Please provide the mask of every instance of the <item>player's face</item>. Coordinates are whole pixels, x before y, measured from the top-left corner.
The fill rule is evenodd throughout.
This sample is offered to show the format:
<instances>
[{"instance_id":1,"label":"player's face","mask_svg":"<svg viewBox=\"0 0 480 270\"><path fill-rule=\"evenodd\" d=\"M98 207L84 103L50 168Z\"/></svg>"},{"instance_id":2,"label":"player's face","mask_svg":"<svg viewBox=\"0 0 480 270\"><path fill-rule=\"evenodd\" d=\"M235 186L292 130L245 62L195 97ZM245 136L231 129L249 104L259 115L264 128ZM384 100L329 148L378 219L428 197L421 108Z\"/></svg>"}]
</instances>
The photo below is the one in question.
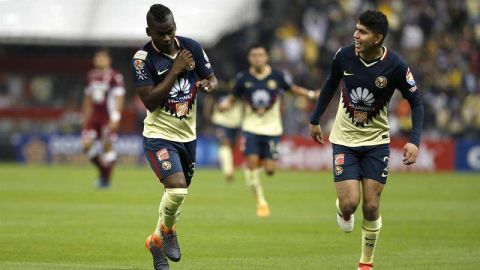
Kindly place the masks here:
<instances>
[{"instance_id":1,"label":"player's face","mask_svg":"<svg viewBox=\"0 0 480 270\"><path fill-rule=\"evenodd\" d=\"M108 53L106 52L100 51L95 54L93 60L94 67L98 69L105 69L110 67L111 63L111 59Z\"/></svg>"},{"instance_id":2,"label":"player's face","mask_svg":"<svg viewBox=\"0 0 480 270\"><path fill-rule=\"evenodd\" d=\"M258 48L252 48L249 53L248 56L248 58L249 64L255 68L260 68L268 64L268 55L265 49L261 47Z\"/></svg>"},{"instance_id":3,"label":"player's face","mask_svg":"<svg viewBox=\"0 0 480 270\"><path fill-rule=\"evenodd\" d=\"M365 52L375 46L379 45L381 41L382 36L380 35L376 35L369 29L365 26L357 22L356 26L356 30L353 35L354 39L354 43L356 52L359 53Z\"/></svg>"},{"instance_id":4,"label":"player's face","mask_svg":"<svg viewBox=\"0 0 480 270\"><path fill-rule=\"evenodd\" d=\"M159 23L153 20L151 22L149 27L147 27L147 35L150 36L155 46L162 52L168 53L173 51L175 44L175 36L176 26L172 15L167 15L165 22Z\"/></svg>"}]
</instances>

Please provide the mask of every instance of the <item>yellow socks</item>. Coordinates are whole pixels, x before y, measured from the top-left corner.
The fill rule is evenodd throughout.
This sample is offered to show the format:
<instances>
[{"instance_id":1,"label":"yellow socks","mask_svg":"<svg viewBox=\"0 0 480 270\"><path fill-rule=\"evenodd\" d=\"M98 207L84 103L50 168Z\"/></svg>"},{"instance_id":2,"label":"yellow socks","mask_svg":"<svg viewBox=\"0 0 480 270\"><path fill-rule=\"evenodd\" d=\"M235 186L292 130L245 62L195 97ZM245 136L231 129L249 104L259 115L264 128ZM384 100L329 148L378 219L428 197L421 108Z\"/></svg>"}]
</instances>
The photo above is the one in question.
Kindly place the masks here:
<instances>
[{"instance_id":1,"label":"yellow socks","mask_svg":"<svg viewBox=\"0 0 480 270\"><path fill-rule=\"evenodd\" d=\"M233 174L233 159L232 150L229 146L223 145L222 144L219 148L219 159L221 168L224 174L228 176Z\"/></svg>"},{"instance_id":2,"label":"yellow socks","mask_svg":"<svg viewBox=\"0 0 480 270\"><path fill-rule=\"evenodd\" d=\"M371 264L373 263L373 259L375 247L379 236L382 225L381 215L377 220L373 221L363 220L362 229L362 252L360 260L360 263Z\"/></svg>"},{"instance_id":3,"label":"yellow socks","mask_svg":"<svg viewBox=\"0 0 480 270\"><path fill-rule=\"evenodd\" d=\"M180 207L184 201L188 193L188 188L166 188L163 196L160 203L159 210L159 217L156 228L155 233L160 236L160 228L163 223L168 229L172 230L175 223L180 212Z\"/></svg>"},{"instance_id":4,"label":"yellow socks","mask_svg":"<svg viewBox=\"0 0 480 270\"><path fill-rule=\"evenodd\" d=\"M260 182L260 178L259 174L261 169L257 169L251 170L247 168L245 171L245 177L247 186L249 186L252 190L257 200L257 204L260 205L268 205L264 196L263 188Z\"/></svg>"}]
</instances>

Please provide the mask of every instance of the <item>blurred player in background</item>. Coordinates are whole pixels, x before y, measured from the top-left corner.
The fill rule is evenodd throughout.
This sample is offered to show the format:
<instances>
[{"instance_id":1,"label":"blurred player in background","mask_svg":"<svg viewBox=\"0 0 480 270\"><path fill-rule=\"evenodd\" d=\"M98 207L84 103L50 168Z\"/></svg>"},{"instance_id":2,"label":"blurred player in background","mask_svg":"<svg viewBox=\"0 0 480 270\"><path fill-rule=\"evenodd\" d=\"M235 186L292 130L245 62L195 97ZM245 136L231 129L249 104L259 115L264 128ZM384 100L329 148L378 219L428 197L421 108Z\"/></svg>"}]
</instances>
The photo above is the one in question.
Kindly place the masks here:
<instances>
[{"instance_id":1,"label":"blurred player in background","mask_svg":"<svg viewBox=\"0 0 480 270\"><path fill-rule=\"evenodd\" d=\"M146 239L146 247L152 254L155 269L169 269L167 257L173 261L179 261L181 257L180 248L177 239L175 224L180 213L180 208L188 193L188 189L194 173L196 149L196 105L198 89L208 92L212 91L216 88L217 80L214 75L208 58L200 44L191 39L174 35L176 31L176 26L173 15L169 8L160 4L151 5L146 17L147 23L146 33L152 39L133 55L132 66L135 90L147 109L147 115L144 121L144 150L151 167L164 187L164 192L159 207L159 217L153 234Z\"/></svg>"},{"instance_id":2,"label":"blurred player in background","mask_svg":"<svg viewBox=\"0 0 480 270\"><path fill-rule=\"evenodd\" d=\"M243 101L245 109L242 125L242 146L246 160L245 180L247 184L251 189L257 201L257 216L262 217L270 216L270 210L264 195L263 188L260 181L260 172L262 165L268 175L274 174L278 157L278 146L280 137L283 132L281 113L281 97L285 91L290 91L294 94L307 97L313 100L318 96L318 92L306 89L296 85L282 72L269 66L269 57L266 48L261 45L252 45L248 51L249 69L238 74L232 93L221 105L221 109L228 109L237 98Z\"/></svg>"},{"instance_id":3,"label":"blurred player in background","mask_svg":"<svg viewBox=\"0 0 480 270\"><path fill-rule=\"evenodd\" d=\"M97 188L107 188L110 184L111 173L117 157L117 155L113 147L113 143L116 137L116 132L119 126L124 101L125 89L122 75L111 68L111 57L106 49L101 49L94 54L93 61L94 68L88 72L87 79L88 86L86 87L83 101L82 120L82 136L83 148L91 162L98 168L100 174L97 184Z\"/></svg>"},{"instance_id":4,"label":"blurred player in background","mask_svg":"<svg viewBox=\"0 0 480 270\"><path fill-rule=\"evenodd\" d=\"M226 180L230 182L234 180L234 169L233 150L239 134L241 125L243 110L243 106L241 100L236 100L230 108L223 110L219 107L221 105L231 92L232 87L225 84L220 84L219 90L216 91L214 98L207 99L207 102L204 107L207 111L206 114L206 118L209 118L216 127L216 136L219 143L218 158L222 171L226 178Z\"/></svg>"},{"instance_id":5,"label":"blurred player in background","mask_svg":"<svg viewBox=\"0 0 480 270\"><path fill-rule=\"evenodd\" d=\"M331 72L324 85L310 121L310 134L317 143L324 143L319 121L341 82L341 97L334 125L329 138L333 148L333 161L334 179L338 198L336 202L338 224L343 231L352 232L354 225L354 212L363 196L362 251L358 270L373 270L373 255L382 224L380 212L380 196L387 179L390 149L389 144L388 104L395 90L399 90L404 98L408 99L412 112L412 128L410 140L403 148L404 164L409 165L415 163L417 157L423 123L423 100L408 66L399 56L382 45L388 31L388 20L382 12L366 11L360 15L354 34L354 44L338 49L331 66Z\"/></svg>"}]
</instances>

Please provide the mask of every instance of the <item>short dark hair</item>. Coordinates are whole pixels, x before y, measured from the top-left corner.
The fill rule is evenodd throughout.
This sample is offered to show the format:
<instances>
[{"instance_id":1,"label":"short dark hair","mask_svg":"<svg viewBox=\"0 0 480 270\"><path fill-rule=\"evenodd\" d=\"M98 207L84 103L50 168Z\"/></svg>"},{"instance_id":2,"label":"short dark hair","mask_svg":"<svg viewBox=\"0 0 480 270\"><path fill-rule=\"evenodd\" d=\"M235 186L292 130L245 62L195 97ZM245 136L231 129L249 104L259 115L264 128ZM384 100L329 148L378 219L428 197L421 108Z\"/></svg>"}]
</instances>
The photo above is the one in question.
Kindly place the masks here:
<instances>
[{"instance_id":1,"label":"short dark hair","mask_svg":"<svg viewBox=\"0 0 480 270\"><path fill-rule=\"evenodd\" d=\"M165 21L167 16L169 15L173 15L170 9L167 7L161 4L155 4L151 6L147 14L147 24L149 24L150 19L154 19L157 22L161 23Z\"/></svg>"},{"instance_id":2,"label":"short dark hair","mask_svg":"<svg viewBox=\"0 0 480 270\"><path fill-rule=\"evenodd\" d=\"M383 37L382 44L385 39L387 35L389 26L387 18L383 12L371 10L367 10L360 15L359 19L359 23L365 26L369 29L376 34L380 34L384 36Z\"/></svg>"},{"instance_id":3,"label":"short dark hair","mask_svg":"<svg viewBox=\"0 0 480 270\"><path fill-rule=\"evenodd\" d=\"M259 48L263 48L267 53L268 55L268 50L266 46L262 44L258 43L257 43L250 45L247 49L247 54L250 53L251 50Z\"/></svg>"}]
</instances>

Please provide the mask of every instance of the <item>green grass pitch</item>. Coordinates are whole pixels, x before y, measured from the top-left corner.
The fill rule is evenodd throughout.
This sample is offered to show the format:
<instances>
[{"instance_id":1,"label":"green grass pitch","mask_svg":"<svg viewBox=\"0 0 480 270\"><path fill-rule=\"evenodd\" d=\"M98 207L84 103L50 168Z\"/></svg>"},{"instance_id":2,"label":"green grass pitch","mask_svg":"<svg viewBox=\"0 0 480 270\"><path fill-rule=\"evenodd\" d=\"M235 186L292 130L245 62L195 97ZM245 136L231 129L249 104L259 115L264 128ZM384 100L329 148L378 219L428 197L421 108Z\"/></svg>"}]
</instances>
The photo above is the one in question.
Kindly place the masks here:
<instances>
[{"instance_id":1,"label":"green grass pitch","mask_svg":"<svg viewBox=\"0 0 480 270\"><path fill-rule=\"evenodd\" d=\"M103 191L94 190L92 182L96 175L92 167L54 166L21 166L0 164L0 269L152 269L151 257L144 247L144 241L155 225L162 188L148 167L119 167L115 170L112 189ZM179 241L184 255L179 263L171 263L171 269L328 269L355 269L360 254L361 212L357 212L357 223L353 234L344 234L336 225L334 202L335 193L330 172L305 172L279 171L272 179L262 175L265 191L273 213L269 219L256 218L254 200L244 184L242 172L236 171L236 182L227 184L218 170L198 168L178 225ZM382 213L384 224L376 252L375 269L416 269L423 270L480 269L480 178L478 174L410 174L392 173L383 194Z\"/></svg>"}]
</instances>

